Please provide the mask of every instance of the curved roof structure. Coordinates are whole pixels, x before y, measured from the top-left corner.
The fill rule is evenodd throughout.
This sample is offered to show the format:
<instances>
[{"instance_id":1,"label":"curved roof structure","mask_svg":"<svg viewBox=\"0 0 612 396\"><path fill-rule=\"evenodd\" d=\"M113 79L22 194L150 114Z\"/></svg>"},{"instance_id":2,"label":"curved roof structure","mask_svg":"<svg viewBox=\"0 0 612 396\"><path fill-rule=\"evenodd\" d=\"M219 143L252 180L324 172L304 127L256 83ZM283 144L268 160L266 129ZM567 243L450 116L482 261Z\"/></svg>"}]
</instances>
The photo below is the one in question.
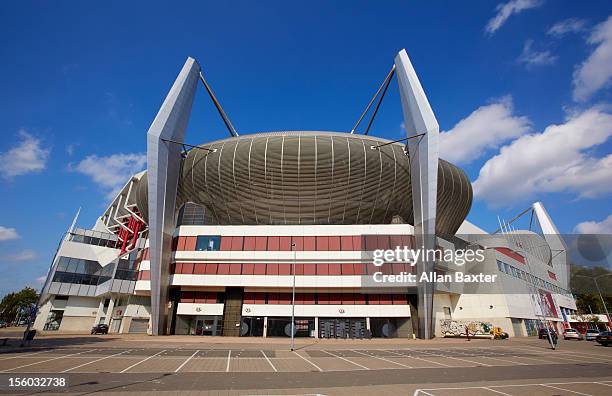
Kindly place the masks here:
<instances>
[{"instance_id":1,"label":"curved roof structure","mask_svg":"<svg viewBox=\"0 0 612 396\"><path fill-rule=\"evenodd\" d=\"M285 224L386 224L398 215L408 223L413 223L409 160L405 154L403 144L395 143L376 148L371 147L389 143L388 140L370 136L337 132L303 131L288 131L251 134L219 140L201 146L215 151L191 149L183 162L178 190L177 208L188 202L204 205L216 224L231 225ZM468 214L472 201L472 187L463 170L441 159L438 167L437 232L454 234ZM137 201L142 213L146 213L146 183L140 183Z\"/></svg>"}]
</instances>

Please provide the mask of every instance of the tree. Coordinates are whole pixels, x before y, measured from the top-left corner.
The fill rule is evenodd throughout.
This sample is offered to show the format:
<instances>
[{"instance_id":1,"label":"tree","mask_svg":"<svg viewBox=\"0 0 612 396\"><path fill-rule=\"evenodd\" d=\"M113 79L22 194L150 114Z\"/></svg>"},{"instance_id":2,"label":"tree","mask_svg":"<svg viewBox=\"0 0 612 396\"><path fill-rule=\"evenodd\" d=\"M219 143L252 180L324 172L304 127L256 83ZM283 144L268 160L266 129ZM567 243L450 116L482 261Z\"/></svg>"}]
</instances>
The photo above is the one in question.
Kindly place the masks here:
<instances>
[{"instance_id":1,"label":"tree","mask_svg":"<svg viewBox=\"0 0 612 396\"><path fill-rule=\"evenodd\" d=\"M29 315L31 305L36 304L38 297L36 290L30 287L26 287L19 292L6 294L0 303L0 319L6 322L14 322L20 312Z\"/></svg>"}]
</instances>

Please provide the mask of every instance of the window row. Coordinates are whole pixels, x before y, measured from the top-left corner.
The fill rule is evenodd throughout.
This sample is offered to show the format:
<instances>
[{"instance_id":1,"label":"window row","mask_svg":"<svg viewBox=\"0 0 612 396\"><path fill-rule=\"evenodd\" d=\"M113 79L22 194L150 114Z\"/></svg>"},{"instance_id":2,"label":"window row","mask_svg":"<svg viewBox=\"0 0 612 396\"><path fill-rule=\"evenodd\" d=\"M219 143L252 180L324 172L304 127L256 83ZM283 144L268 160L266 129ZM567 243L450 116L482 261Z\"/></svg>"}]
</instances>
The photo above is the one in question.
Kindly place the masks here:
<instances>
[{"instance_id":1,"label":"window row","mask_svg":"<svg viewBox=\"0 0 612 396\"><path fill-rule=\"evenodd\" d=\"M56 271L65 272L85 274L93 274L100 270L102 267L97 261L61 256L58 260Z\"/></svg>"},{"instance_id":2,"label":"window row","mask_svg":"<svg viewBox=\"0 0 612 396\"><path fill-rule=\"evenodd\" d=\"M117 236L113 234L104 232L89 230L76 229L71 233L69 235L69 240L74 242L87 244L91 245L107 247L111 248L115 248L117 243Z\"/></svg>"},{"instance_id":3,"label":"window row","mask_svg":"<svg viewBox=\"0 0 612 396\"><path fill-rule=\"evenodd\" d=\"M292 275L293 263L172 263L170 269L170 274L228 275ZM296 263L295 266L296 275L369 275L379 272L390 275L394 274L407 273L411 273L415 271L414 267L406 263L401 263L385 264L381 267L377 267L370 263Z\"/></svg>"},{"instance_id":4,"label":"window row","mask_svg":"<svg viewBox=\"0 0 612 396\"><path fill-rule=\"evenodd\" d=\"M409 235L374 235L352 236L206 236L183 236L175 237L173 241L173 251L213 251L217 250L228 251L350 251L370 251L378 249L393 249L398 246L414 248L414 237Z\"/></svg>"},{"instance_id":5,"label":"window row","mask_svg":"<svg viewBox=\"0 0 612 396\"><path fill-rule=\"evenodd\" d=\"M514 267L504 262L497 260L497 264L499 272L505 273L514 277L525 281L539 287L547 289L559 294L569 294L569 292L560 287L524 271Z\"/></svg>"},{"instance_id":6,"label":"window row","mask_svg":"<svg viewBox=\"0 0 612 396\"><path fill-rule=\"evenodd\" d=\"M222 295L221 293L213 292L189 291L181 291L180 298L179 302L184 303L204 303L208 304L221 303L223 302Z\"/></svg>"},{"instance_id":7,"label":"window row","mask_svg":"<svg viewBox=\"0 0 612 396\"><path fill-rule=\"evenodd\" d=\"M296 305L408 305L407 295L399 294L371 294L349 293L296 293L295 298ZM278 305L291 304L292 297L292 293L256 292L246 292L244 295L244 304L276 304Z\"/></svg>"}]
</instances>

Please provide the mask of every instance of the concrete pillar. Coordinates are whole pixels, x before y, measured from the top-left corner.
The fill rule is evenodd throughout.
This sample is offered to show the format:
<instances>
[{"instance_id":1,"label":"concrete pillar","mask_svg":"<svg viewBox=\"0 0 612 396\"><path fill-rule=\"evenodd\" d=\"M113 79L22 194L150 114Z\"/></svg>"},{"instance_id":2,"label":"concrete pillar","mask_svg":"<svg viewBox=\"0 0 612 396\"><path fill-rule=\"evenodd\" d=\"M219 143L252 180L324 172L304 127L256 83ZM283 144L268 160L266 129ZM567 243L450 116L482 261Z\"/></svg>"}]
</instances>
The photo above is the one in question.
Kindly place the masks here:
<instances>
[{"instance_id":1,"label":"concrete pillar","mask_svg":"<svg viewBox=\"0 0 612 396\"><path fill-rule=\"evenodd\" d=\"M371 330L370 319L370 317L366 317L366 328L367 330Z\"/></svg>"},{"instance_id":2,"label":"concrete pillar","mask_svg":"<svg viewBox=\"0 0 612 396\"><path fill-rule=\"evenodd\" d=\"M408 152L410 159L410 171L416 248L427 250L432 250L436 248L436 226L439 126L415 71L405 50L401 50L395 58L396 71L407 137L414 137L408 140ZM418 309L419 319L418 338L428 339L433 337L432 323L434 283L430 282L418 282ZM434 260L421 259L427 255L422 254L420 259L416 264L418 277L422 273L432 273L434 266Z\"/></svg>"},{"instance_id":3,"label":"concrete pillar","mask_svg":"<svg viewBox=\"0 0 612 396\"><path fill-rule=\"evenodd\" d=\"M97 325L99 322L101 317L104 312L104 304L105 298L101 298L100 300L99 307L97 312L96 317L94 321L94 325Z\"/></svg>"},{"instance_id":4,"label":"concrete pillar","mask_svg":"<svg viewBox=\"0 0 612 396\"><path fill-rule=\"evenodd\" d=\"M150 272L151 298L151 331L153 335L166 334L168 326L168 290L169 268L172 257L172 236L175 228L176 198L178 182L181 165L181 146L168 141L183 142L199 77L200 67L193 58L188 58L149 129L147 133L147 171L148 193Z\"/></svg>"},{"instance_id":5,"label":"concrete pillar","mask_svg":"<svg viewBox=\"0 0 612 396\"><path fill-rule=\"evenodd\" d=\"M263 337L266 338L267 336L268 318L267 316L264 317L263 332Z\"/></svg>"},{"instance_id":6,"label":"concrete pillar","mask_svg":"<svg viewBox=\"0 0 612 396\"><path fill-rule=\"evenodd\" d=\"M314 318L315 332L315 338L318 339L319 337L319 318L317 317Z\"/></svg>"},{"instance_id":7,"label":"concrete pillar","mask_svg":"<svg viewBox=\"0 0 612 396\"><path fill-rule=\"evenodd\" d=\"M104 323L108 325L109 327L109 332L110 330L110 326L114 308L115 301L114 297L111 296L108 307L106 311L106 314Z\"/></svg>"}]
</instances>

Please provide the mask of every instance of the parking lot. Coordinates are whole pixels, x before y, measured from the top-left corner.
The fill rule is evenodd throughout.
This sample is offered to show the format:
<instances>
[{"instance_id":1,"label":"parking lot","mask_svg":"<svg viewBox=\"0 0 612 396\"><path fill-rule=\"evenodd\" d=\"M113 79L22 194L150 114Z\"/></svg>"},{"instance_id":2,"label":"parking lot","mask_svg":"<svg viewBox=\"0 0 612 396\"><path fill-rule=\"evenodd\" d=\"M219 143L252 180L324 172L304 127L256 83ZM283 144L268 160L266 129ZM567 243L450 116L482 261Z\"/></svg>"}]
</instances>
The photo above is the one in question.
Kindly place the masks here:
<instances>
[{"instance_id":1,"label":"parking lot","mask_svg":"<svg viewBox=\"0 0 612 396\"><path fill-rule=\"evenodd\" d=\"M612 395L612 350L587 341L562 342L556 351L551 350L543 340L525 338L501 341L483 340L380 340L301 340L291 352L285 339L264 340L181 338L78 337L73 339L39 339L38 344L22 349L16 347L0 349L0 379L5 382L11 376L51 375L66 377L70 392L129 392L133 394L147 393L153 390L160 392L193 391L206 394L306 394L312 393L345 395L368 394L410 394L422 396L455 395Z\"/></svg>"},{"instance_id":2,"label":"parking lot","mask_svg":"<svg viewBox=\"0 0 612 396\"><path fill-rule=\"evenodd\" d=\"M204 346L199 349L189 347L149 348L60 347L8 352L0 354L0 373L168 373L191 372L312 372L374 370L474 367L530 366L597 363L612 364L612 353L602 347L587 352L575 349L554 351L529 345L513 346L453 346L421 348L376 348L364 346L355 349L321 348L314 349L302 348L294 351L273 349L211 349Z\"/></svg>"}]
</instances>

